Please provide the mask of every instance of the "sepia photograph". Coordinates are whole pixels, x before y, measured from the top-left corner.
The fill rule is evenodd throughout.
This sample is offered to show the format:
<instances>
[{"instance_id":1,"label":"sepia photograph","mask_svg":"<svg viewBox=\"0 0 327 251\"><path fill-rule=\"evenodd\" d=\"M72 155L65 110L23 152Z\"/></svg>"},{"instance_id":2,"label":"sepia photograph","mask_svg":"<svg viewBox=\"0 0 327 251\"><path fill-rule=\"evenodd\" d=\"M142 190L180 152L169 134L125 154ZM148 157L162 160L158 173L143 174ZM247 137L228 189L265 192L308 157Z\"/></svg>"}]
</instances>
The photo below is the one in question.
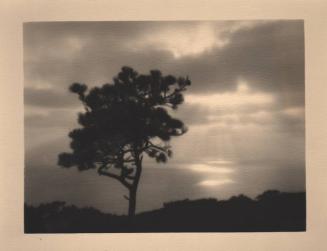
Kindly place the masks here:
<instances>
[{"instance_id":1,"label":"sepia photograph","mask_svg":"<svg viewBox=\"0 0 327 251\"><path fill-rule=\"evenodd\" d=\"M24 166L24 232L28 234L43 233L117 233L200 232L297 232L306 230L305 86L304 19L257 20L179 21L87 21L27 22L23 23L24 119L25 161Z\"/></svg>"}]
</instances>

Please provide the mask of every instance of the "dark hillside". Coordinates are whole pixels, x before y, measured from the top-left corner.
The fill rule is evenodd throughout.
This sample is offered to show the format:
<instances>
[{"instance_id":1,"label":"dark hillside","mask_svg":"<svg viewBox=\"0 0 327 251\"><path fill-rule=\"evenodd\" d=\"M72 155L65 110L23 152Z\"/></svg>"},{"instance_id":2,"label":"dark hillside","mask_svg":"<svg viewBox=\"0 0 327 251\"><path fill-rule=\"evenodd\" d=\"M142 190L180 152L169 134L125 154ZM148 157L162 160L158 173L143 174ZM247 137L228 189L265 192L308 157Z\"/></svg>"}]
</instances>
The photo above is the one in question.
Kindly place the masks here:
<instances>
[{"instance_id":1,"label":"dark hillside","mask_svg":"<svg viewBox=\"0 0 327 251\"><path fill-rule=\"evenodd\" d=\"M294 193L287 193L276 191L266 191L254 200L243 195L234 196L227 200L223 200L219 201L215 199L184 200L165 203L163 208L137 214L131 222L127 216L121 216L103 213L93 208L78 208L74 206L69 206L62 202L54 202L46 204L42 204L37 207L25 205L25 233L71 233L94 232L242 232L265 231L306 231L306 201L304 192Z\"/></svg>"}]
</instances>

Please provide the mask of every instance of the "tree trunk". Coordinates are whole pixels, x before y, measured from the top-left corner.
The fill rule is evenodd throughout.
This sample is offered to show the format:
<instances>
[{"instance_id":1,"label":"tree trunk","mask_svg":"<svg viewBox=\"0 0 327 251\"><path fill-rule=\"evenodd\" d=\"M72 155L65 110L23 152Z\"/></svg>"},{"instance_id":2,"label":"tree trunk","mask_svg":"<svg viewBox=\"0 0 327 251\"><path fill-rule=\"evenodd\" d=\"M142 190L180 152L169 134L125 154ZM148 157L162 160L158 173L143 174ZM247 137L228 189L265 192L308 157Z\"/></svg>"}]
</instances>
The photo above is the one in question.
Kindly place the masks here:
<instances>
[{"instance_id":1,"label":"tree trunk","mask_svg":"<svg viewBox=\"0 0 327 251\"><path fill-rule=\"evenodd\" d=\"M132 185L129 189L129 204L128 215L131 219L135 216L136 206L136 200L137 190L141 174L142 170L142 155L140 158L140 155L136 154L136 172L134 181Z\"/></svg>"},{"instance_id":2,"label":"tree trunk","mask_svg":"<svg viewBox=\"0 0 327 251\"><path fill-rule=\"evenodd\" d=\"M137 187L135 187L133 186L129 191L129 202L128 215L131 219L132 218L135 216L136 206L136 199Z\"/></svg>"}]
</instances>

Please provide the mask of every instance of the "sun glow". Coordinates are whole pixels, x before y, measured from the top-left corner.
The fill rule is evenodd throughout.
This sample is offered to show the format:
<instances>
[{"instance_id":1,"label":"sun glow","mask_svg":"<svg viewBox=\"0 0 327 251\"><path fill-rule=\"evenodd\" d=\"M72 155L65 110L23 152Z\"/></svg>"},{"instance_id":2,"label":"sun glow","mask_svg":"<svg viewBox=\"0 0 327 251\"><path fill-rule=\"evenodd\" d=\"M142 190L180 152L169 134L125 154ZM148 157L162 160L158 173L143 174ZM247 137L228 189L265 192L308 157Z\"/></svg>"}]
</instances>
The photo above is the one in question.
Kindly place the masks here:
<instances>
[{"instance_id":1,"label":"sun glow","mask_svg":"<svg viewBox=\"0 0 327 251\"><path fill-rule=\"evenodd\" d=\"M171 27L159 30L159 31L145 35L139 42L135 42L131 45L128 46L135 50L143 49L149 47L165 51L171 52L174 58L178 59L182 57L189 56L195 56L201 54L214 48L224 47L229 41L225 38L220 38L219 34L212 24L206 23L202 23L191 27L183 26Z\"/></svg>"},{"instance_id":2,"label":"sun glow","mask_svg":"<svg viewBox=\"0 0 327 251\"><path fill-rule=\"evenodd\" d=\"M220 167L204 164L194 164L190 166L191 170L198 172L213 173L232 173L233 171L232 169L225 167Z\"/></svg>"},{"instance_id":3,"label":"sun glow","mask_svg":"<svg viewBox=\"0 0 327 251\"><path fill-rule=\"evenodd\" d=\"M230 165L234 163L231 161L219 159L217 160L208 161L207 163L211 165Z\"/></svg>"},{"instance_id":4,"label":"sun glow","mask_svg":"<svg viewBox=\"0 0 327 251\"><path fill-rule=\"evenodd\" d=\"M224 46L227 42L223 40L219 40L216 35L213 29L208 25L202 25L191 31L176 30L166 31L160 39L161 46L167 50L172 52L173 56L176 58L180 58L184 56L188 56L197 55L209 50L215 47L220 47ZM162 39L165 37L167 39Z\"/></svg>"},{"instance_id":5,"label":"sun glow","mask_svg":"<svg viewBox=\"0 0 327 251\"><path fill-rule=\"evenodd\" d=\"M218 180L205 180L198 183L197 185L201 186L210 187L223 185L227 184L234 183L231 179L222 179Z\"/></svg>"},{"instance_id":6,"label":"sun glow","mask_svg":"<svg viewBox=\"0 0 327 251\"><path fill-rule=\"evenodd\" d=\"M126 43L127 48L136 51L142 50L150 48L157 50L166 51L171 53L175 59L179 59L183 57L192 56L197 56L215 49L224 47L230 43L231 35L241 29L247 29L258 25L259 23L255 21L244 21L242 22L224 22L219 24L211 22L199 22L191 25L183 23L183 22L172 25L166 24L158 29L154 29L135 40Z\"/></svg>"},{"instance_id":7,"label":"sun glow","mask_svg":"<svg viewBox=\"0 0 327 251\"><path fill-rule=\"evenodd\" d=\"M246 82L240 82L236 91L232 92L221 93L215 94L201 95L195 94L187 95L185 99L186 103L206 106L210 108L229 107L235 107L247 105L262 105L274 103L274 99L273 95L261 92L251 92L249 86Z\"/></svg>"}]
</instances>

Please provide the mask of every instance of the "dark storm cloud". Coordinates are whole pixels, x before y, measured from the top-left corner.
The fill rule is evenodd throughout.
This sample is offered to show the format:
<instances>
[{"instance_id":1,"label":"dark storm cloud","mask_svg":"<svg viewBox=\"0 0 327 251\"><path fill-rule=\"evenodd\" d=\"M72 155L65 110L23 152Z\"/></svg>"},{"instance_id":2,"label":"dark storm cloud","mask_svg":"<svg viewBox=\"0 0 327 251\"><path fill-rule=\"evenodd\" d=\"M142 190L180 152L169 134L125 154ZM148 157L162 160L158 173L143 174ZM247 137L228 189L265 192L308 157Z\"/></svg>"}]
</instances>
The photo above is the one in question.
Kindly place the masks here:
<instances>
[{"instance_id":1,"label":"dark storm cloud","mask_svg":"<svg viewBox=\"0 0 327 251\"><path fill-rule=\"evenodd\" d=\"M25 71L27 82L32 84L36 81L49 83L57 89L65 89L73 82L81 82L91 85L99 85L108 82L112 82L112 77L117 74L121 66L130 65L141 73L145 73L154 68L162 70L164 74L189 75L193 84L189 92L210 92L217 91L221 92L234 90L240 77L247 80L252 89L277 93L280 105L298 105L304 103L304 54L303 21L274 21L261 23L232 32L226 31L219 35L230 38L228 44L221 48L214 48L199 55L174 58L171 52L150 44L146 48L134 50L133 43L143 42L145 34L160 35L160 29L170 27L182 27L197 24L195 23L175 22L137 22L45 23L32 23L25 25Z\"/></svg>"},{"instance_id":2,"label":"dark storm cloud","mask_svg":"<svg viewBox=\"0 0 327 251\"><path fill-rule=\"evenodd\" d=\"M74 108L80 106L78 98L68 92L68 86L75 81L92 85L98 85L112 82L112 77L117 74L121 66L130 65L141 73L145 73L154 68L159 69L165 74L190 75L193 84L186 93L193 94L232 92L236 90L238 78L244 79L252 91L256 92L271 93L275 97L275 102L272 106L248 105L230 109L226 107L214 111L217 121L222 121L228 125L235 124L250 123L265 126L272 124L278 125L280 131L303 127L303 120L295 120L286 116L277 116L276 112L280 113L288 107L300 107L304 105L304 54L303 21L272 21L268 22L256 22L249 26L240 26L235 30L230 27L241 22L210 22L211 28L215 30L215 36L229 39L225 46L211 48L197 55L187 55L176 59L172 52L150 41L144 48L137 45L146 41L145 36L150 35L161 40L175 40L174 33L168 38L165 29L190 29L206 22L75 22L31 23L25 24L24 33L25 81L25 104L43 109L54 108ZM189 126L210 123L209 117L214 112L206 106L190 104L186 104L180 108L177 115ZM27 117L27 126L44 127L55 125L65 124L64 120L69 118L64 116L60 119L54 119L58 116L48 116L44 117ZM252 116L253 113L262 111L271 112L271 119ZM236 114L238 118L237 122L230 118L226 114ZM223 23L223 32L218 32ZM44 84L50 87L45 89Z\"/></svg>"},{"instance_id":3,"label":"dark storm cloud","mask_svg":"<svg viewBox=\"0 0 327 251\"><path fill-rule=\"evenodd\" d=\"M24 121L26 126L30 128L39 128L41 127L50 129L54 127L69 128L76 124L77 117L77 113L75 110L69 109L51 109L45 114L36 114L38 113L26 115Z\"/></svg>"},{"instance_id":4,"label":"dark storm cloud","mask_svg":"<svg viewBox=\"0 0 327 251\"><path fill-rule=\"evenodd\" d=\"M142 73L149 72L150 69L157 68L162 62L167 63L171 63L172 57L168 52L156 52L149 50L140 52L128 50L125 45L125 41L131 41L151 28L150 23L134 22L85 23L32 23L25 26L24 42L26 46L25 51L25 75L27 86L37 83L53 85L55 89L66 89L72 82L81 82L90 85L100 85L112 82L112 78L117 74L122 66L127 65L133 66ZM154 26L160 26L159 23Z\"/></svg>"},{"instance_id":5,"label":"dark storm cloud","mask_svg":"<svg viewBox=\"0 0 327 251\"><path fill-rule=\"evenodd\" d=\"M165 74L173 74L179 76L189 75L193 84L186 93L196 95L216 93L235 93L239 78L246 82L251 92L257 92L269 94L275 98L275 102L269 106L253 105L245 105L234 108L222 107L213 111L205 105L187 103L178 110L176 116L181 118L188 126L211 124L210 116L214 114L216 121L224 122L227 126L247 124L254 124L264 127L274 126L282 132L296 130L303 132L303 119L292 118L282 113L287 107L304 107L304 62L303 21L272 21L268 22L255 22L251 25L235 27L241 22L209 22L209 28L213 29L217 39L227 39L225 46L215 46L195 55L186 55L176 58L168 45L155 43L158 41L177 41L179 35L188 36L182 29L190 30L193 26L195 31L202 22L84 22L30 23L25 25L24 30L25 104L47 110L51 108L70 109L80 106L78 98L68 92L68 86L75 81L92 85L98 85L110 82L124 64L131 66L141 73L146 73L151 69L159 69ZM26 118L27 126L37 128L46 128L55 125L65 128L68 124L68 115L59 119L60 114L54 115L52 111L49 115L35 115ZM262 111L270 113L270 118L252 116ZM237 114L237 121L228 115ZM165 32L172 29L173 33ZM158 37L153 42L152 37Z\"/></svg>"},{"instance_id":6,"label":"dark storm cloud","mask_svg":"<svg viewBox=\"0 0 327 251\"><path fill-rule=\"evenodd\" d=\"M281 102L286 105L303 104L304 100L304 34L302 21L280 21L278 22L267 23L246 29L242 29L232 34L229 44L224 48L208 52L196 58L186 57L179 60L173 67L182 74L189 74L193 82L192 91L204 92L221 91L226 91L235 89L237 85L237 79L240 77L246 79L249 83L252 89L278 93Z\"/></svg>"},{"instance_id":7,"label":"dark storm cloud","mask_svg":"<svg viewBox=\"0 0 327 251\"><path fill-rule=\"evenodd\" d=\"M27 87L24 91L24 101L26 105L30 105L45 108L56 108L71 107L79 105L78 98L74 95L73 95L68 92L68 87L66 91L59 89L43 89L45 90L32 88Z\"/></svg>"},{"instance_id":8,"label":"dark storm cloud","mask_svg":"<svg viewBox=\"0 0 327 251\"><path fill-rule=\"evenodd\" d=\"M63 37L68 36L80 36L86 38L90 38L94 40L103 39L104 37L113 38L121 41L124 40L131 40L136 37L138 37L142 34L148 33L155 30L173 26L184 27L193 27L197 21L180 21L176 22L172 21L163 22L151 21L121 21L99 22L96 21L92 22L88 21L86 22L80 21L82 22L30 22L24 24L24 29L25 41L29 46L33 46L33 43L39 43L40 39L44 42L49 42L49 40L59 40Z\"/></svg>"}]
</instances>

